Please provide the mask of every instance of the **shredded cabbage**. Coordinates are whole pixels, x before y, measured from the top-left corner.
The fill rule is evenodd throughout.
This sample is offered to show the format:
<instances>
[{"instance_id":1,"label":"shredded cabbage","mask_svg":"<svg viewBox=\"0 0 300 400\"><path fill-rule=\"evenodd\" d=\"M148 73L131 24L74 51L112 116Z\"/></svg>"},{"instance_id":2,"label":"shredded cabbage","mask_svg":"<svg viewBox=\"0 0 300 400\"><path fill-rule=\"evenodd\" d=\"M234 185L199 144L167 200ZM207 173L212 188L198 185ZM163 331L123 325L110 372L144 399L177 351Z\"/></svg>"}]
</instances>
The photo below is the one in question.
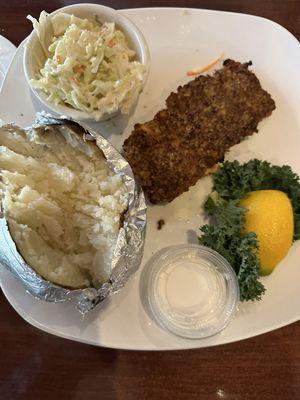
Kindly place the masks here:
<instances>
[{"instance_id":1,"label":"shredded cabbage","mask_svg":"<svg viewBox=\"0 0 300 400\"><path fill-rule=\"evenodd\" d=\"M44 11L40 15L39 21L29 16L40 41L47 60L36 78L31 80L33 87L43 90L47 95L47 99L56 105L64 103L84 112L91 113L97 121L105 114L115 113L119 108L123 114L128 114L136 101L144 80L146 71L146 66L134 60L135 52L129 48L126 38L120 30L116 29L115 24L106 22L102 23L95 17L95 21L81 19L69 14L61 14L51 17Z\"/></svg>"}]
</instances>

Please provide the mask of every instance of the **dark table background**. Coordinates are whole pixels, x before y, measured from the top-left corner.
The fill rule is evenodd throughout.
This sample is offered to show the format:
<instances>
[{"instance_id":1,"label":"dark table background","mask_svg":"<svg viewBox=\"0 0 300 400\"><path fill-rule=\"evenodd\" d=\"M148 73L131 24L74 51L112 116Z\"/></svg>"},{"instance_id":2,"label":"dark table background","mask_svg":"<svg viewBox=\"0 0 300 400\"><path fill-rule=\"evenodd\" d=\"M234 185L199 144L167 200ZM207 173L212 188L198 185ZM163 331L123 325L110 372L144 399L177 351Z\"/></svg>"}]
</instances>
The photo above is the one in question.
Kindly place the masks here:
<instances>
[{"instance_id":1,"label":"dark table background","mask_svg":"<svg viewBox=\"0 0 300 400\"><path fill-rule=\"evenodd\" d=\"M105 400L146 400L150 399L199 400L225 399L236 400L300 400L300 322L261 336L237 343L211 348L185 351L163 352L140 352L112 350L94 347L62 339L42 332L23 321L7 302L0 291L0 400L7 400L82 400L98 399ZM232 0L166 1L110 0L101 3L116 8L126 8L160 6L176 6L213 9L254 14L274 20L290 30L300 40L300 0ZM31 25L25 18L29 13L37 17L42 9L50 12L65 5L76 3L72 1L0 0L0 32L17 46L31 30Z\"/></svg>"}]
</instances>

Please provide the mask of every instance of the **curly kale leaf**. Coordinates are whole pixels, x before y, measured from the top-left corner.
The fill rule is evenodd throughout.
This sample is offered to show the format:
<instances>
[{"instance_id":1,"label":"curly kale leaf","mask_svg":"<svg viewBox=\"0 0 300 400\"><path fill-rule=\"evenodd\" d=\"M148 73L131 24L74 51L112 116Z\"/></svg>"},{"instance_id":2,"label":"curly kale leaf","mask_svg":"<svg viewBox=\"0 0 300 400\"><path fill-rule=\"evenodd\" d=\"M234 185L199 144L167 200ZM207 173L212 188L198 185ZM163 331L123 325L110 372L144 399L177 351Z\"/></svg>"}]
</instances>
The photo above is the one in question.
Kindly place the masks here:
<instances>
[{"instance_id":1,"label":"curly kale leaf","mask_svg":"<svg viewBox=\"0 0 300 400\"><path fill-rule=\"evenodd\" d=\"M213 191L206 202L204 208L214 221L214 225L205 225L200 228L202 235L199 239L199 243L212 248L225 257L235 270L239 283L241 300L259 300L266 289L259 280L259 272L260 262L257 254L258 242L255 232L243 233L243 228L245 220L245 209L239 206L239 201L250 192L258 190L280 190L287 194L292 203L294 215L294 240L300 239L300 177L293 172L289 166L274 166L267 162L254 159L244 164L239 164L238 160L233 162L225 161L222 166L213 176Z\"/></svg>"},{"instance_id":2,"label":"curly kale leaf","mask_svg":"<svg viewBox=\"0 0 300 400\"><path fill-rule=\"evenodd\" d=\"M265 161L254 159L244 164L240 164L236 161L231 162L227 161L223 163L222 167L214 174L213 179L214 185L213 190L217 192L220 196L226 200L240 199L246 196L247 193L258 190L279 190L285 192L291 201L294 213L294 240L300 239L300 179L298 175L293 172L289 166L275 166Z\"/></svg>"},{"instance_id":3,"label":"curly kale leaf","mask_svg":"<svg viewBox=\"0 0 300 400\"><path fill-rule=\"evenodd\" d=\"M237 276L240 290L240 298L242 301L255 300L260 300L265 290L259 279L258 275L260 263L255 251L258 247L258 242L254 233L241 234L245 219L245 209L238 206L238 200L224 200L214 191L210 196L205 204L205 209L209 215L213 217L215 221L214 225L205 225L200 228L202 234L199 238L199 243L213 249L222 255L231 264Z\"/></svg>"}]
</instances>

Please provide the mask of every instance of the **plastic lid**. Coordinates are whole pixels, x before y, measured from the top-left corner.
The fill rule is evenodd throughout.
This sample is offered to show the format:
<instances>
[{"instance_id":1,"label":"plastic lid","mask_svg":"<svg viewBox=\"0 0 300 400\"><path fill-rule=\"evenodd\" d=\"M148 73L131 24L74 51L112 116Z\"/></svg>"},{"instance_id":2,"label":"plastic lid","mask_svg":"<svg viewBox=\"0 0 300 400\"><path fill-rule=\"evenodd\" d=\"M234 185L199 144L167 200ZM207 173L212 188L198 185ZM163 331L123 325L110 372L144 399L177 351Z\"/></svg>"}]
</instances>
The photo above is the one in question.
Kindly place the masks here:
<instances>
[{"instance_id":1,"label":"plastic lid","mask_svg":"<svg viewBox=\"0 0 300 400\"><path fill-rule=\"evenodd\" d=\"M187 244L165 248L152 257L145 267L142 278L142 296L147 309L161 326L179 336L189 338L204 338L215 334L225 328L232 318L235 312L239 298L239 289L236 276L231 266L220 254L205 246Z\"/></svg>"}]
</instances>

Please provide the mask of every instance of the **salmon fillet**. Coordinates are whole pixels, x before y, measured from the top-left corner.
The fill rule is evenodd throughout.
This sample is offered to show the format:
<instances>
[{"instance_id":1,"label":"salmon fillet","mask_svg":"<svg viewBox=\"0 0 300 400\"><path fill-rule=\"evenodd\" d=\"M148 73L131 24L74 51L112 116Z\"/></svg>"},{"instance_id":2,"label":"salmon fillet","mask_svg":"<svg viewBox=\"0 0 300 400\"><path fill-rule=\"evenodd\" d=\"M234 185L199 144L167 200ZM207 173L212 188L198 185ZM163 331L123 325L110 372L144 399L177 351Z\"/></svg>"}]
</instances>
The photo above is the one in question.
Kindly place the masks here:
<instances>
[{"instance_id":1,"label":"salmon fillet","mask_svg":"<svg viewBox=\"0 0 300 400\"><path fill-rule=\"evenodd\" d=\"M176 93L172 92L166 100L166 108L158 112L152 121L141 124L136 124L133 131L123 145L123 151L150 202L154 204L171 201L195 184L203 176L217 163L223 161L226 152L232 146L242 141L244 137L251 135L256 132L258 124L261 120L270 115L275 108L275 104L269 93L263 90L257 77L248 68L252 63L241 63L229 59L224 61L222 69L218 70L212 75L201 75L183 86L179 86Z\"/></svg>"}]
</instances>

